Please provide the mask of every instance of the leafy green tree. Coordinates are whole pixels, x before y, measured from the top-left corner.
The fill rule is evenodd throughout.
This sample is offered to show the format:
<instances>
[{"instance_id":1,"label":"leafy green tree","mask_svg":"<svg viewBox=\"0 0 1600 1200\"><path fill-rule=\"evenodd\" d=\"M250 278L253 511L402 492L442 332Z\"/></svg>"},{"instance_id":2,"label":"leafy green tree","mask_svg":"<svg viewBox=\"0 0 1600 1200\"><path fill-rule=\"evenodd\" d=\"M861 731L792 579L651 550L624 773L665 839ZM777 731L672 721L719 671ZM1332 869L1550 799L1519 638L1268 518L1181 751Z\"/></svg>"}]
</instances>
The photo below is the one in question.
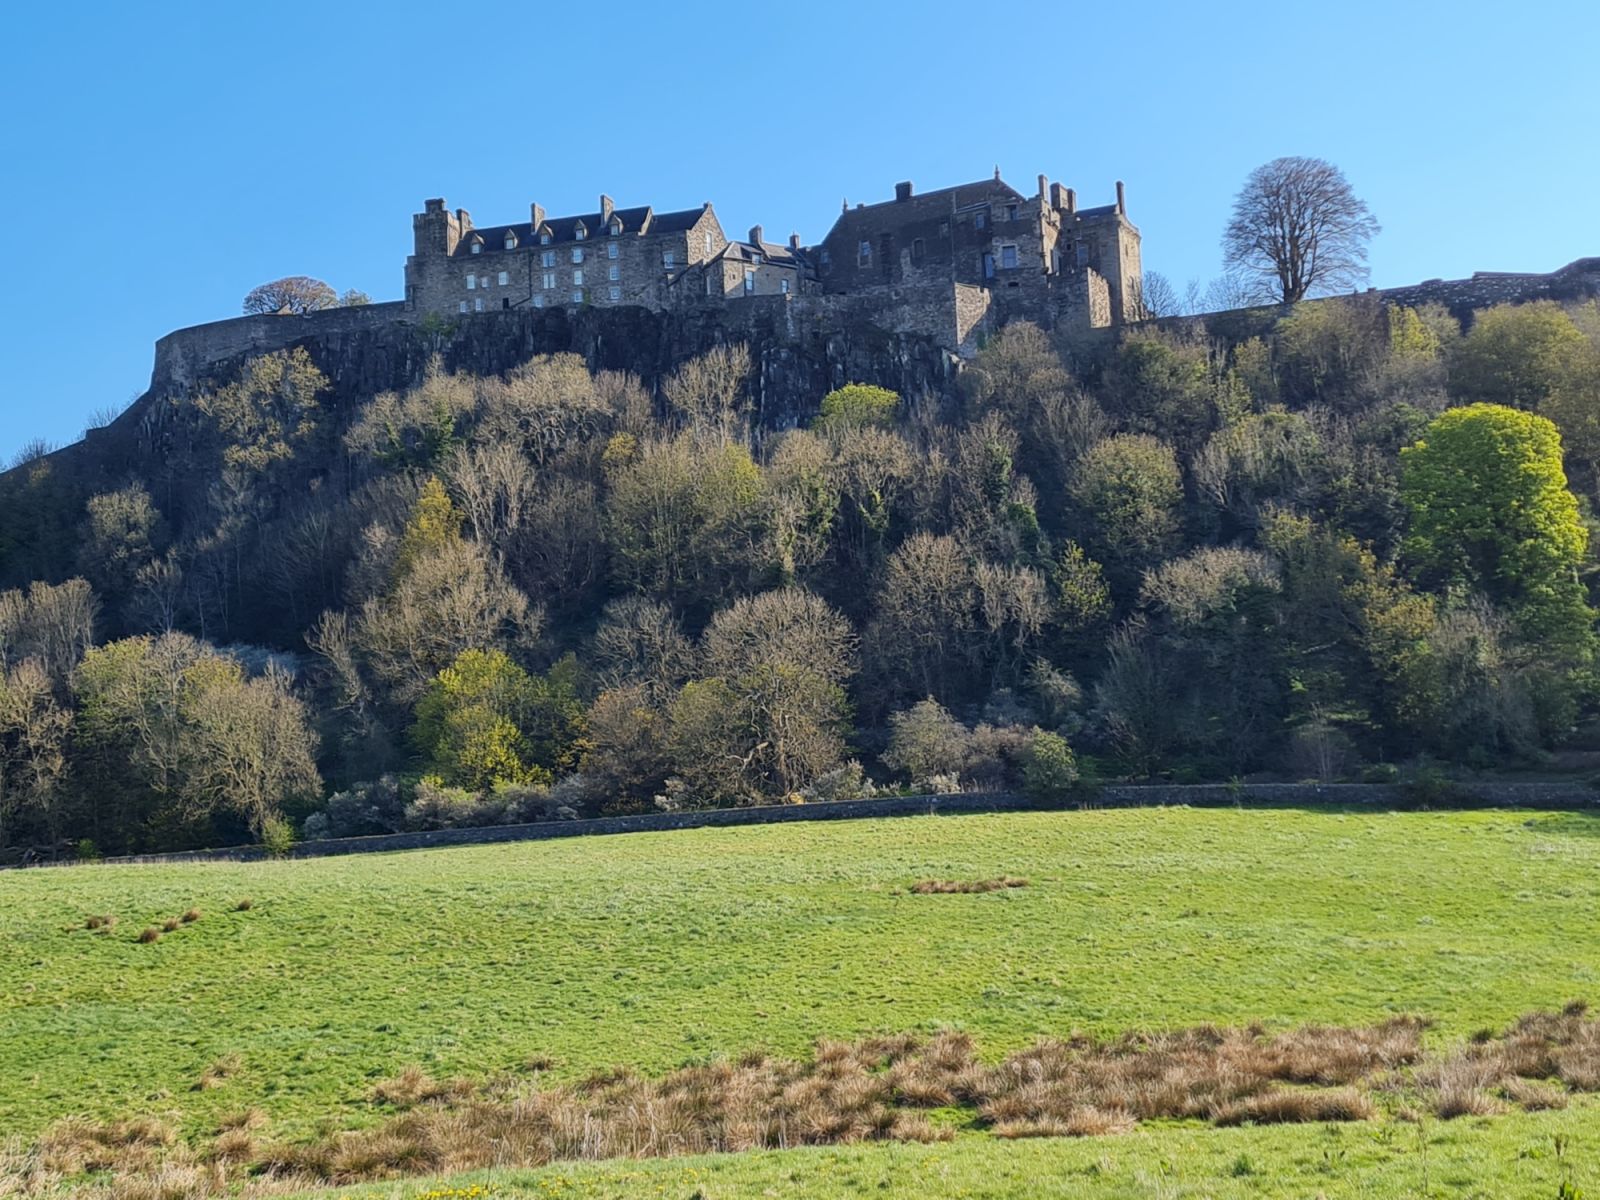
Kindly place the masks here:
<instances>
[{"instance_id":1,"label":"leafy green tree","mask_svg":"<svg viewBox=\"0 0 1600 1200\"><path fill-rule=\"evenodd\" d=\"M264 474L272 465L289 459L315 432L321 410L321 398L330 388L329 382L302 347L259 355L249 360L239 379L214 390L201 392L194 401L197 408L213 422L223 441L223 462L250 475Z\"/></svg>"},{"instance_id":2,"label":"leafy green tree","mask_svg":"<svg viewBox=\"0 0 1600 1200\"><path fill-rule=\"evenodd\" d=\"M405 577L420 558L441 550L459 540L465 516L457 510L439 479L430 476L424 484L402 535L395 563L395 578Z\"/></svg>"},{"instance_id":3,"label":"leafy green tree","mask_svg":"<svg viewBox=\"0 0 1600 1200\"><path fill-rule=\"evenodd\" d=\"M1079 778L1079 770L1075 756L1066 738L1055 732L1037 731L1033 735L1023 758L1023 790L1034 799L1042 801L1058 801L1069 795Z\"/></svg>"},{"instance_id":4,"label":"leafy green tree","mask_svg":"<svg viewBox=\"0 0 1600 1200\"><path fill-rule=\"evenodd\" d=\"M1498 405L1475 404L1446 411L1429 424L1422 440L1402 451L1402 494L1411 516L1405 551L1427 579L1443 586L1480 591L1511 614L1529 637L1554 639L1569 648L1587 644L1594 618L1578 575L1589 537L1563 470L1560 436L1554 424L1543 416Z\"/></svg>"},{"instance_id":5,"label":"leafy green tree","mask_svg":"<svg viewBox=\"0 0 1600 1200\"><path fill-rule=\"evenodd\" d=\"M1125 581L1142 567L1165 556L1176 544L1180 530L1181 474L1171 447L1147 434L1121 434L1095 444L1082 459L1071 487L1073 497L1093 522L1095 547L1102 562L1116 565Z\"/></svg>"},{"instance_id":6,"label":"leafy green tree","mask_svg":"<svg viewBox=\"0 0 1600 1200\"><path fill-rule=\"evenodd\" d=\"M1449 383L1452 394L1461 400L1536 410L1581 367L1592 348L1568 315L1553 301L1540 301L1519 305L1502 305L1475 313L1472 327L1457 347L1450 364Z\"/></svg>"},{"instance_id":7,"label":"leafy green tree","mask_svg":"<svg viewBox=\"0 0 1600 1200\"><path fill-rule=\"evenodd\" d=\"M893 425L900 401L898 394L888 389L865 384L848 384L829 393L823 398L819 415L814 423L814 428L827 433L848 433L868 427L889 428Z\"/></svg>"},{"instance_id":8,"label":"leafy green tree","mask_svg":"<svg viewBox=\"0 0 1600 1200\"><path fill-rule=\"evenodd\" d=\"M502 651L471 649L462 652L449 667L442 669L417 704L411 740L426 760L428 768L445 782L485 790L500 784L550 783L551 775L533 761L533 749L522 727L528 722L534 698L532 678Z\"/></svg>"}]
</instances>

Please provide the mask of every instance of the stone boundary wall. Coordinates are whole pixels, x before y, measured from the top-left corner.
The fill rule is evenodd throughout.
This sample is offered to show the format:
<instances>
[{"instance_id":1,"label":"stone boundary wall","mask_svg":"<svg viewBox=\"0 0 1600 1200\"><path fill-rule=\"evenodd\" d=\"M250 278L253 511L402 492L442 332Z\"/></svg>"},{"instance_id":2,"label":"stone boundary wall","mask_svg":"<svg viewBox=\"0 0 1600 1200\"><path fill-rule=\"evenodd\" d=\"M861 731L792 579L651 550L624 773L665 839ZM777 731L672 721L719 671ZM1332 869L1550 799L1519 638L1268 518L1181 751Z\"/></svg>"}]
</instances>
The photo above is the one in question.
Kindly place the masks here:
<instances>
[{"instance_id":1,"label":"stone boundary wall","mask_svg":"<svg viewBox=\"0 0 1600 1200\"><path fill-rule=\"evenodd\" d=\"M1413 285L1383 289L1377 292L1386 303L1414 306L1426 303L1439 303L1460 317L1478 309L1505 303L1524 303L1535 300L1579 301L1600 296L1600 258L1582 258L1549 273L1516 273L1478 272L1468 279L1449 280L1435 279Z\"/></svg>"},{"instance_id":2,"label":"stone boundary wall","mask_svg":"<svg viewBox=\"0 0 1600 1200\"><path fill-rule=\"evenodd\" d=\"M1047 806L1016 793L966 793L894 797L802 805L783 805L664 813L308 841L295 844L292 857L306 858L588 836L811 821L1118 807L1305 807L1395 809L1416 808L1417 800L1404 786L1388 784L1272 784L1110 785L1085 798ZM1488 782L1455 784L1449 797L1434 805L1441 809L1480 807L1600 811L1600 790L1583 783ZM259 845L221 849L107 858L106 863L173 863L209 861L255 861L264 857Z\"/></svg>"},{"instance_id":3,"label":"stone boundary wall","mask_svg":"<svg viewBox=\"0 0 1600 1200\"><path fill-rule=\"evenodd\" d=\"M406 319L409 311L403 300L324 310L302 315L263 314L237 317L176 330L157 340L151 386L152 392L168 385L186 386L205 373L208 365L246 353L260 353L285 348L305 338L386 327Z\"/></svg>"}]
</instances>

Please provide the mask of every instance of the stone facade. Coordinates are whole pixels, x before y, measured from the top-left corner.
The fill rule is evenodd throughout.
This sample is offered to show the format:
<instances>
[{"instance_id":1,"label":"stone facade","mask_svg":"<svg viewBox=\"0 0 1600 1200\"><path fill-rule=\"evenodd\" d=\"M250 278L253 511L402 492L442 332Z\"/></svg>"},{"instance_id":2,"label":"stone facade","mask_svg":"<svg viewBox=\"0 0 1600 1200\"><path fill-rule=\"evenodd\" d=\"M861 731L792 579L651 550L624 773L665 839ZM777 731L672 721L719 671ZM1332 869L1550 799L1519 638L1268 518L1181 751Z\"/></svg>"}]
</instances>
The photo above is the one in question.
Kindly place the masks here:
<instances>
[{"instance_id":1,"label":"stone facade","mask_svg":"<svg viewBox=\"0 0 1600 1200\"><path fill-rule=\"evenodd\" d=\"M955 353L970 354L982 329L1012 320L1029 320L1046 327L1099 328L1139 319L1141 287L1139 233L1127 218L1121 183L1115 205L1079 210L1074 192L1039 176L1037 194L1026 197L995 172L993 179L917 195L910 183L897 184L895 200L845 209L821 244L804 248L796 234L785 244L767 242L759 225L742 242L726 238L709 202L697 210L657 213L651 207L619 209L604 195L596 213L552 219L535 203L527 223L476 228L466 210L449 211L442 199L429 200L413 219L415 248L406 265L406 305L411 311L456 317L523 308L630 305L661 311L727 306L776 297L797 305L789 324L838 306L881 328L927 334ZM822 297L850 297L862 303L829 305Z\"/></svg>"},{"instance_id":2,"label":"stone facade","mask_svg":"<svg viewBox=\"0 0 1600 1200\"><path fill-rule=\"evenodd\" d=\"M430 200L413 220L415 248L406 265L406 304L414 310L455 316L512 309L595 305L634 305L661 310L674 302L677 279L720 254L728 243L710 203L695 209L658 214L650 207L619 209L603 194L597 212L550 218L539 204L531 205L529 222L478 229L465 209L448 212L442 199Z\"/></svg>"}]
</instances>

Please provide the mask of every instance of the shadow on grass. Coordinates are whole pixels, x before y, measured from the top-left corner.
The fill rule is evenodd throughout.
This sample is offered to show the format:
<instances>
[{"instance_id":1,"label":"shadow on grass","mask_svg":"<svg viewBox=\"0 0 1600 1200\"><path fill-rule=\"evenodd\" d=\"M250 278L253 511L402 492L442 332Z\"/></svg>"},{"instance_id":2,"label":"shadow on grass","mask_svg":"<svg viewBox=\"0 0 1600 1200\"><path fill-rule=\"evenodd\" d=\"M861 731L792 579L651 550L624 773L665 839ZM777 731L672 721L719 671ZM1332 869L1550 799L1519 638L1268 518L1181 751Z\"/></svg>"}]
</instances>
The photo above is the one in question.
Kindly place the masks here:
<instances>
[{"instance_id":1,"label":"shadow on grass","mask_svg":"<svg viewBox=\"0 0 1600 1200\"><path fill-rule=\"evenodd\" d=\"M1600 838L1600 814L1573 812L1551 814L1529 819L1524 824L1527 829L1536 833L1595 838Z\"/></svg>"}]
</instances>

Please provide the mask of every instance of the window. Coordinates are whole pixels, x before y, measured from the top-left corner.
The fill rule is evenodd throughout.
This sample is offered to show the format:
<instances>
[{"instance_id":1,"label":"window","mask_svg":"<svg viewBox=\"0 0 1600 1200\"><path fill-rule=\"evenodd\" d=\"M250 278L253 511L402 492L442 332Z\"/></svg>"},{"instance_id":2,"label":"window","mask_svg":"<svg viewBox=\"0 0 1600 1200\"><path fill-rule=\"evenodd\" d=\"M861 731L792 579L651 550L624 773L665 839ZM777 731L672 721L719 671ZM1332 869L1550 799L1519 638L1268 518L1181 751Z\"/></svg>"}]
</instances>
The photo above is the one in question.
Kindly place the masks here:
<instances>
[{"instance_id":1,"label":"window","mask_svg":"<svg viewBox=\"0 0 1600 1200\"><path fill-rule=\"evenodd\" d=\"M541 245L549 245L551 242L551 233L547 232L541 232L539 241Z\"/></svg>"},{"instance_id":2,"label":"window","mask_svg":"<svg viewBox=\"0 0 1600 1200\"><path fill-rule=\"evenodd\" d=\"M705 277L705 291L708 296L715 294L714 277L708 272Z\"/></svg>"},{"instance_id":3,"label":"window","mask_svg":"<svg viewBox=\"0 0 1600 1200\"><path fill-rule=\"evenodd\" d=\"M474 311L481 312L484 310L484 304L481 298L474 299Z\"/></svg>"},{"instance_id":4,"label":"window","mask_svg":"<svg viewBox=\"0 0 1600 1200\"><path fill-rule=\"evenodd\" d=\"M780 292L785 295L790 294L791 286L791 281L786 278L780 281Z\"/></svg>"},{"instance_id":5,"label":"window","mask_svg":"<svg viewBox=\"0 0 1600 1200\"><path fill-rule=\"evenodd\" d=\"M1013 221L1017 220L1017 214L1018 210L1016 204L1006 204L1005 209L1006 221Z\"/></svg>"},{"instance_id":6,"label":"window","mask_svg":"<svg viewBox=\"0 0 1600 1200\"><path fill-rule=\"evenodd\" d=\"M980 209L974 213L974 229L985 229L987 221L985 211Z\"/></svg>"},{"instance_id":7,"label":"window","mask_svg":"<svg viewBox=\"0 0 1600 1200\"><path fill-rule=\"evenodd\" d=\"M672 269L675 265L675 251L671 249L667 249L662 251L662 263L664 268Z\"/></svg>"},{"instance_id":8,"label":"window","mask_svg":"<svg viewBox=\"0 0 1600 1200\"><path fill-rule=\"evenodd\" d=\"M475 290L477 283L477 278L475 274L469 273L466 277L466 284L467 290Z\"/></svg>"},{"instance_id":9,"label":"window","mask_svg":"<svg viewBox=\"0 0 1600 1200\"><path fill-rule=\"evenodd\" d=\"M511 302L509 298L502 298L502 310L508 310L511 306Z\"/></svg>"},{"instance_id":10,"label":"window","mask_svg":"<svg viewBox=\"0 0 1600 1200\"><path fill-rule=\"evenodd\" d=\"M509 276L508 272L503 271L498 273L498 284L501 286L508 286L509 282Z\"/></svg>"},{"instance_id":11,"label":"window","mask_svg":"<svg viewBox=\"0 0 1600 1200\"><path fill-rule=\"evenodd\" d=\"M912 240L911 251L911 262L914 267L921 267L925 259L925 244L923 238L916 238Z\"/></svg>"},{"instance_id":12,"label":"window","mask_svg":"<svg viewBox=\"0 0 1600 1200\"><path fill-rule=\"evenodd\" d=\"M534 294L532 301L533 307L538 308L544 307L545 299L542 294Z\"/></svg>"},{"instance_id":13,"label":"window","mask_svg":"<svg viewBox=\"0 0 1600 1200\"><path fill-rule=\"evenodd\" d=\"M1018 250L1015 244L1001 245L1001 255L1000 264L1002 268L1016 268L1018 264Z\"/></svg>"},{"instance_id":14,"label":"window","mask_svg":"<svg viewBox=\"0 0 1600 1200\"><path fill-rule=\"evenodd\" d=\"M541 265L547 268L556 266L557 256L555 250L546 250L541 252Z\"/></svg>"},{"instance_id":15,"label":"window","mask_svg":"<svg viewBox=\"0 0 1600 1200\"><path fill-rule=\"evenodd\" d=\"M574 264L578 264L584 262L584 250L580 247L574 247L571 252L571 260Z\"/></svg>"},{"instance_id":16,"label":"window","mask_svg":"<svg viewBox=\"0 0 1600 1200\"><path fill-rule=\"evenodd\" d=\"M548 290L553 290L557 285L556 272L550 271L543 274L543 287Z\"/></svg>"},{"instance_id":17,"label":"window","mask_svg":"<svg viewBox=\"0 0 1600 1200\"><path fill-rule=\"evenodd\" d=\"M949 235L950 229L948 220L940 223L939 230L940 237L946 237Z\"/></svg>"},{"instance_id":18,"label":"window","mask_svg":"<svg viewBox=\"0 0 1600 1200\"><path fill-rule=\"evenodd\" d=\"M744 273L744 294L749 295L754 294L756 282L756 272L752 269L747 269Z\"/></svg>"},{"instance_id":19,"label":"window","mask_svg":"<svg viewBox=\"0 0 1600 1200\"><path fill-rule=\"evenodd\" d=\"M609 288L609 299L613 301L621 301L622 291L620 286L613 286Z\"/></svg>"},{"instance_id":20,"label":"window","mask_svg":"<svg viewBox=\"0 0 1600 1200\"><path fill-rule=\"evenodd\" d=\"M617 243L613 242L607 244L607 257L611 259L617 259L619 256L619 247Z\"/></svg>"},{"instance_id":21,"label":"window","mask_svg":"<svg viewBox=\"0 0 1600 1200\"><path fill-rule=\"evenodd\" d=\"M1076 247L1076 261L1078 266L1086 266L1089 261L1089 252L1087 244L1079 243Z\"/></svg>"},{"instance_id":22,"label":"window","mask_svg":"<svg viewBox=\"0 0 1600 1200\"><path fill-rule=\"evenodd\" d=\"M990 279L994 277L995 271L995 263L994 256L990 253L986 252L981 255L981 264L982 274L985 279Z\"/></svg>"},{"instance_id":23,"label":"window","mask_svg":"<svg viewBox=\"0 0 1600 1200\"><path fill-rule=\"evenodd\" d=\"M712 254L712 249L713 241L711 232L707 231L704 234L704 250L707 255Z\"/></svg>"},{"instance_id":24,"label":"window","mask_svg":"<svg viewBox=\"0 0 1600 1200\"><path fill-rule=\"evenodd\" d=\"M586 228L580 224L575 227L574 234L576 240L584 240L586 237Z\"/></svg>"},{"instance_id":25,"label":"window","mask_svg":"<svg viewBox=\"0 0 1600 1200\"><path fill-rule=\"evenodd\" d=\"M613 263L608 266L608 278L611 282L620 280L620 268L619 264Z\"/></svg>"},{"instance_id":26,"label":"window","mask_svg":"<svg viewBox=\"0 0 1600 1200\"><path fill-rule=\"evenodd\" d=\"M825 247L820 250L819 256L821 265L825 267L831 265L831 258L829 250Z\"/></svg>"},{"instance_id":27,"label":"window","mask_svg":"<svg viewBox=\"0 0 1600 1200\"><path fill-rule=\"evenodd\" d=\"M477 254L481 252L483 243L474 241L471 245L470 252L473 254Z\"/></svg>"},{"instance_id":28,"label":"window","mask_svg":"<svg viewBox=\"0 0 1600 1200\"><path fill-rule=\"evenodd\" d=\"M872 249L870 241L866 240L862 240L859 244L858 249L858 267L870 267L872 258Z\"/></svg>"},{"instance_id":29,"label":"window","mask_svg":"<svg viewBox=\"0 0 1600 1200\"><path fill-rule=\"evenodd\" d=\"M757 253L752 255L752 262L758 266L762 264L763 258L761 254Z\"/></svg>"},{"instance_id":30,"label":"window","mask_svg":"<svg viewBox=\"0 0 1600 1200\"><path fill-rule=\"evenodd\" d=\"M584 282L584 273L582 269L575 269L572 274L572 281L575 286L582 286Z\"/></svg>"},{"instance_id":31,"label":"window","mask_svg":"<svg viewBox=\"0 0 1600 1200\"><path fill-rule=\"evenodd\" d=\"M582 304L584 299L584 292L580 289L572 291L571 299L574 304Z\"/></svg>"},{"instance_id":32,"label":"window","mask_svg":"<svg viewBox=\"0 0 1600 1200\"><path fill-rule=\"evenodd\" d=\"M465 299L459 302L459 313L465 313L469 311L468 307L468 303Z\"/></svg>"},{"instance_id":33,"label":"window","mask_svg":"<svg viewBox=\"0 0 1600 1200\"><path fill-rule=\"evenodd\" d=\"M508 231L505 236L504 241L504 249L511 250L515 248L516 244L516 239L514 233Z\"/></svg>"},{"instance_id":34,"label":"window","mask_svg":"<svg viewBox=\"0 0 1600 1200\"><path fill-rule=\"evenodd\" d=\"M620 220L613 219L610 226L610 236L619 236L622 231L622 225Z\"/></svg>"}]
</instances>

